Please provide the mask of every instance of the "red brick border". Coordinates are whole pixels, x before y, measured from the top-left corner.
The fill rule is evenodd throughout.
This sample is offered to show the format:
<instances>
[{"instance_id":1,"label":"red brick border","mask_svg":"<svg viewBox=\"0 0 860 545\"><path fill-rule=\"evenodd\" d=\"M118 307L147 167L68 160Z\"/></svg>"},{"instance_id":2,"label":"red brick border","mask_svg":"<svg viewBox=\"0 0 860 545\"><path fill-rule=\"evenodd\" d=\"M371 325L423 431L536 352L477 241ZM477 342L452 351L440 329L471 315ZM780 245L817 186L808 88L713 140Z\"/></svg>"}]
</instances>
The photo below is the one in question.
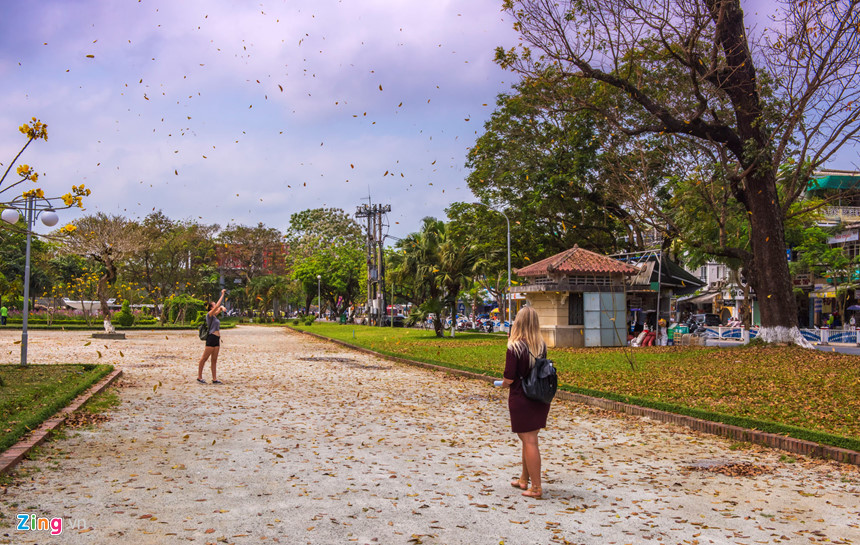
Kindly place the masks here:
<instances>
[{"instance_id":1,"label":"red brick border","mask_svg":"<svg viewBox=\"0 0 860 545\"><path fill-rule=\"evenodd\" d=\"M35 430L20 440L14 445L0 454L0 475L10 472L34 448L44 442L57 427L63 423L68 416L77 410L87 402L96 394L102 392L122 374L121 370L116 369L99 382L77 397L67 406L59 411L52 417L45 421Z\"/></svg>"},{"instance_id":2,"label":"red brick border","mask_svg":"<svg viewBox=\"0 0 860 545\"><path fill-rule=\"evenodd\" d=\"M754 443L798 454L833 460L860 466L860 452L772 433L764 432L644 407L576 393L559 390L556 398L584 404L615 412L622 412L630 415L645 417L662 422L682 425L697 431L725 437L739 441ZM370 354L392 361L444 372L469 378L491 382L498 378L485 375L387 355L342 341L287 326L291 330L344 346L351 349Z\"/></svg>"}]
</instances>

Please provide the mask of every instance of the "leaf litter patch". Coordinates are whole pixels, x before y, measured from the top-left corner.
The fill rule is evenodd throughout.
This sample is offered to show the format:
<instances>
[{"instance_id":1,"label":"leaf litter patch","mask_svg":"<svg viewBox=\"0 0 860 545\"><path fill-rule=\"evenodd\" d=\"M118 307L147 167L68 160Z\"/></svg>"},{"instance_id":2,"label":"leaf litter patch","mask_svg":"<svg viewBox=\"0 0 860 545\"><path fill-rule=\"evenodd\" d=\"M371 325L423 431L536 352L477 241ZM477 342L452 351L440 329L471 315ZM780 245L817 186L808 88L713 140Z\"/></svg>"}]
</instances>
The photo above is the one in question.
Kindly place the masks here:
<instances>
[{"instance_id":1,"label":"leaf litter patch","mask_svg":"<svg viewBox=\"0 0 860 545\"><path fill-rule=\"evenodd\" d=\"M357 362L352 358L348 358L336 356L311 356L307 357L296 358L303 361L318 362L325 362L340 363L344 364L348 367L371 370L386 370L391 369L391 365L368 365Z\"/></svg>"},{"instance_id":2,"label":"leaf litter patch","mask_svg":"<svg viewBox=\"0 0 860 545\"><path fill-rule=\"evenodd\" d=\"M744 462L721 460L701 460L685 466L684 469L695 471L701 471L713 473L718 473L732 477L752 477L772 473L774 469L769 466L756 464L749 462Z\"/></svg>"}]
</instances>

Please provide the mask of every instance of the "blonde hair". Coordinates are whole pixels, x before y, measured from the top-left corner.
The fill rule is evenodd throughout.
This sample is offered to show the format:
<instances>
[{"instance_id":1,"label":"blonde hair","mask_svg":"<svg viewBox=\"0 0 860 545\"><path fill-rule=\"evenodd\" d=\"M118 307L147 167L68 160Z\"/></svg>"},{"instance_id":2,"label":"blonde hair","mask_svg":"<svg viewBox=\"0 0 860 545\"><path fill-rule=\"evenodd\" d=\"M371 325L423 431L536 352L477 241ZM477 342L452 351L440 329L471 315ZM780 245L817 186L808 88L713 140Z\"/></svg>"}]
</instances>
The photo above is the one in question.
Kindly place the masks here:
<instances>
[{"instance_id":1,"label":"blonde hair","mask_svg":"<svg viewBox=\"0 0 860 545\"><path fill-rule=\"evenodd\" d=\"M532 307L527 306L520 310L517 314L512 327L510 336L508 340L507 347L518 355L522 355L523 351L528 350L534 357L539 357L545 354L546 350L546 344L541 335L538 314ZM533 365L534 358L530 356L530 366Z\"/></svg>"}]
</instances>

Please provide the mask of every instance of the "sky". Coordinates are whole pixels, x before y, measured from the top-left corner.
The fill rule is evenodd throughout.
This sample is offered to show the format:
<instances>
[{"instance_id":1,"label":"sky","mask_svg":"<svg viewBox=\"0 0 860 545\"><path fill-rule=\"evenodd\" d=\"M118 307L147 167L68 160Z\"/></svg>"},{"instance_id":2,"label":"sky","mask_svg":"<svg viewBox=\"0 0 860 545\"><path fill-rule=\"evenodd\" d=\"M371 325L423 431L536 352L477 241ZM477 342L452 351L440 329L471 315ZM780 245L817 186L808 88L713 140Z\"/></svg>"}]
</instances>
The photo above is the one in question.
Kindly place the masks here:
<instances>
[{"instance_id":1,"label":"sky","mask_svg":"<svg viewBox=\"0 0 860 545\"><path fill-rule=\"evenodd\" d=\"M509 91L517 77L493 64L494 48L518 43L509 15L502 13L499 0L42 0L29 2L4 1L0 32L0 161L6 166L26 140L16 129L33 116L48 124L49 141L33 142L19 162L35 166L47 196L59 196L81 182L93 191L82 210L61 211L61 225L89 213L103 212L139 219L158 209L172 219L217 224L265 225L286 231L291 214L311 208L340 208L351 214L363 203L391 204L388 234L399 237L418 230L423 216L445 217L444 209L454 201L475 201L466 184L465 159L494 109L497 94ZM748 23L762 29L775 6L771 0L744 1ZM832 168L855 168L855 152L847 162Z\"/></svg>"},{"instance_id":2,"label":"sky","mask_svg":"<svg viewBox=\"0 0 860 545\"><path fill-rule=\"evenodd\" d=\"M493 63L494 48L515 45L517 38L499 0L266 0L253 2L221 0L48 0L5 3L0 29L0 162L7 163L27 140L16 129L33 116L48 124L49 140L33 142L18 162L35 166L47 196L60 196L82 182L93 191L83 210L60 211L61 225L85 214L101 212L140 219L157 209L174 219L191 219L210 224L265 225L286 231L291 214L310 208L338 207L352 214L363 203L391 204L389 234L400 237L418 229L423 216L445 217L444 210L453 201L474 201L465 183L467 154L493 110L497 94L508 91L515 78Z\"/></svg>"}]
</instances>

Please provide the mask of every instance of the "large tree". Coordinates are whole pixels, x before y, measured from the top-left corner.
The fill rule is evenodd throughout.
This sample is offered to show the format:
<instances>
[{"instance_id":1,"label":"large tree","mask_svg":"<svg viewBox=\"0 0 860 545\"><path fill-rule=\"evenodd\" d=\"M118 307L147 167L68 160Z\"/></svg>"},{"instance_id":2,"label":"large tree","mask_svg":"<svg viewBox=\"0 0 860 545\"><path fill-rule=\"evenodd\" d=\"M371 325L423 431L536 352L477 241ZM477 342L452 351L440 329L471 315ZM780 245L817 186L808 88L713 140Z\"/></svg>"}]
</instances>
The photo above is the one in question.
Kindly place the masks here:
<instances>
[{"instance_id":1,"label":"large tree","mask_svg":"<svg viewBox=\"0 0 860 545\"><path fill-rule=\"evenodd\" d=\"M181 221L173 220L164 215L161 210L148 214L139 225L140 244L136 252L130 258L125 269L128 277L144 287L153 303L164 311L163 301L172 294L192 292L199 297L214 296L218 289L217 282L213 284L205 282L206 265L215 261L215 250L213 237L217 227L198 224L192 221ZM210 276L214 270L209 269Z\"/></svg>"},{"instance_id":2,"label":"large tree","mask_svg":"<svg viewBox=\"0 0 860 545\"><path fill-rule=\"evenodd\" d=\"M853 105L860 99L860 17L859 0L829 0L783 3L771 39L750 40L739 0L505 0L504 8L516 18L515 26L524 41L519 50L497 50L497 62L534 81L584 79L596 86L592 96L572 96L577 107L594 113L617 133L633 139L650 138L671 146L674 139L684 139L708 150L724 171L732 196L745 210L749 227L749 249L727 246L718 249L721 255L743 261L761 306L763 339L800 341L785 249L785 219L792 205L802 195L812 171L826 162L843 144L857 140L860 118ZM780 192L777 186L777 168L793 159L796 167Z\"/></svg>"},{"instance_id":3,"label":"large tree","mask_svg":"<svg viewBox=\"0 0 860 545\"><path fill-rule=\"evenodd\" d=\"M75 228L65 240L65 251L87 258L101 265L103 272L99 280L97 292L101 307L101 313L105 320L110 321L110 311L107 301L109 288L117 278L118 270L140 247L142 243L138 226L122 216L110 216L102 213L75 220Z\"/></svg>"},{"instance_id":4,"label":"large tree","mask_svg":"<svg viewBox=\"0 0 860 545\"><path fill-rule=\"evenodd\" d=\"M305 293L305 304L306 312L319 287L323 300L338 314L356 302L364 294L367 276L363 234L360 225L340 208L319 208L293 213L285 237L288 248L287 267L292 278L300 283Z\"/></svg>"},{"instance_id":5,"label":"large tree","mask_svg":"<svg viewBox=\"0 0 860 545\"><path fill-rule=\"evenodd\" d=\"M599 145L595 117L591 112L576 109L564 95L590 94L593 86L577 81L530 80L516 85L513 93L498 96L496 110L485 124L485 131L469 151L466 166L471 169L467 182L474 195L481 201L504 209L512 222L513 246L518 249L528 248L530 258L538 260L570 248L575 244L597 251L615 250L626 225L619 220L626 212L606 189L605 181L596 173ZM549 92L559 101L548 108L546 99ZM496 224L501 216L490 216ZM486 215L476 215L473 219L483 219Z\"/></svg>"},{"instance_id":6,"label":"large tree","mask_svg":"<svg viewBox=\"0 0 860 545\"><path fill-rule=\"evenodd\" d=\"M240 225L229 225L218 234L218 252L222 269L230 272L247 282L260 275L269 274L282 274L284 270L284 246L282 233L277 229L268 227L260 222L257 226L251 227Z\"/></svg>"}]
</instances>

